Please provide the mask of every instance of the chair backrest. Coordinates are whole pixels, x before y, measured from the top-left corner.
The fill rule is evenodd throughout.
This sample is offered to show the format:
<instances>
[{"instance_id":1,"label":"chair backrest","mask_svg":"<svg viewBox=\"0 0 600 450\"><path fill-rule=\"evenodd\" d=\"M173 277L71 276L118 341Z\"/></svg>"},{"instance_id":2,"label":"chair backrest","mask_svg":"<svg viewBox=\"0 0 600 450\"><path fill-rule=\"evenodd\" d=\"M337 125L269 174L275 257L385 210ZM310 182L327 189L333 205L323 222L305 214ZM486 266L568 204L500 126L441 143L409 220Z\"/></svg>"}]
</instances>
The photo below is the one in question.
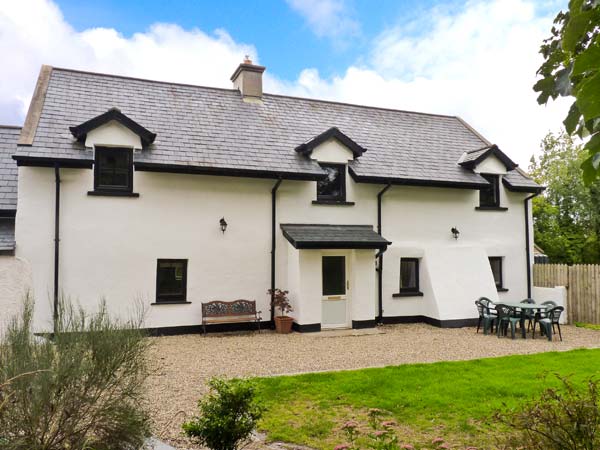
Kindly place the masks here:
<instances>
[{"instance_id":1,"label":"chair backrest","mask_svg":"<svg viewBox=\"0 0 600 450\"><path fill-rule=\"evenodd\" d=\"M557 307L554 307L548 311L548 316L553 323L558 323L561 315L564 310L564 307L560 306L555 306Z\"/></svg>"},{"instance_id":2,"label":"chair backrest","mask_svg":"<svg viewBox=\"0 0 600 450\"><path fill-rule=\"evenodd\" d=\"M527 298L523 300L519 303L528 304L535 304L535 301L534 300L530 298Z\"/></svg>"},{"instance_id":3,"label":"chair backrest","mask_svg":"<svg viewBox=\"0 0 600 450\"><path fill-rule=\"evenodd\" d=\"M483 317L484 313L484 307L480 300L476 300L475 303L476 306L479 314L479 317Z\"/></svg>"},{"instance_id":4,"label":"chair backrest","mask_svg":"<svg viewBox=\"0 0 600 450\"><path fill-rule=\"evenodd\" d=\"M511 307L503 304L497 304L496 303L495 308L498 314L499 319L501 319L505 317L510 317L512 316L514 312L514 308Z\"/></svg>"},{"instance_id":5,"label":"chair backrest","mask_svg":"<svg viewBox=\"0 0 600 450\"><path fill-rule=\"evenodd\" d=\"M485 297L481 297L477 300L480 302L484 305L487 306L492 303L493 303L489 298Z\"/></svg>"},{"instance_id":6,"label":"chair backrest","mask_svg":"<svg viewBox=\"0 0 600 450\"><path fill-rule=\"evenodd\" d=\"M559 305L555 302L550 300L548 301L546 301L542 302L542 305L552 305L550 306L555 307Z\"/></svg>"}]
</instances>

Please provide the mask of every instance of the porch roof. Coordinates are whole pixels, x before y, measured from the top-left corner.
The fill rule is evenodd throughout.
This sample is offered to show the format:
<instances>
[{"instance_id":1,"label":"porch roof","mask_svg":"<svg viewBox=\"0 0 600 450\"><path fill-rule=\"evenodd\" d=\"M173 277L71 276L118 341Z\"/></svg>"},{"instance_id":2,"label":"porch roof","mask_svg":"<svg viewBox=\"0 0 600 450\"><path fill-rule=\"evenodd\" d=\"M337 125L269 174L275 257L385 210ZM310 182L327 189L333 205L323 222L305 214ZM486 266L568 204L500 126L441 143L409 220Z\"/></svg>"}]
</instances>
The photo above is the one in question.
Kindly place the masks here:
<instances>
[{"instance_id":1,"label":"porch roof","mask_svg":"<svg viewBox=\"0 0 600 450\"><path fill-rule=\"evenodd\" d=\"M386 249L391 243L374 231L372 225L341 225L319 224L280 224L284 237L297 249Z\"/></svg>"}]
</instances>

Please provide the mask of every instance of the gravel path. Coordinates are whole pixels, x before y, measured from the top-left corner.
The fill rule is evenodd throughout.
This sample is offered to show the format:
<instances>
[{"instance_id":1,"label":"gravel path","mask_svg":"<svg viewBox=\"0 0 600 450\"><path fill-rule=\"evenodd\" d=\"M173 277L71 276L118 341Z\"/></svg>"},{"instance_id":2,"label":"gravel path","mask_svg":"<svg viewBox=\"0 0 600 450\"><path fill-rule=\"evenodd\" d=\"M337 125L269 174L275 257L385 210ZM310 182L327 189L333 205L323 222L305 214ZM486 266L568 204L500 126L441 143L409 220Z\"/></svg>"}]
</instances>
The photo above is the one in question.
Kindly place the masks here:
<instances>
[{"instance_id":1,"label":"gravel path","mask_svg":"<svg viewBox=\"0 0 600 450\"><path fill-rule=\"evenodd\" d=\"M180 423L195 413L197 399L206 391L205 381L213 376L237 377L277 375L317 371L353 369L410 363L461 360L517 354L527 354L551 351L563 351L583 347L600 349L600 332L571 326L562 326L564 341L540 339L514 340L476 334L474 328L442 329L423 324L409 324L380 327L376 330L327 332L302 334L278 335L269 332L255 333L210 335L191 335L151 338L154 344L151 350L151 374L148 379L149 398L158 437L180 448L192 448L180 433Z\"/></svg>"}]
</instances>

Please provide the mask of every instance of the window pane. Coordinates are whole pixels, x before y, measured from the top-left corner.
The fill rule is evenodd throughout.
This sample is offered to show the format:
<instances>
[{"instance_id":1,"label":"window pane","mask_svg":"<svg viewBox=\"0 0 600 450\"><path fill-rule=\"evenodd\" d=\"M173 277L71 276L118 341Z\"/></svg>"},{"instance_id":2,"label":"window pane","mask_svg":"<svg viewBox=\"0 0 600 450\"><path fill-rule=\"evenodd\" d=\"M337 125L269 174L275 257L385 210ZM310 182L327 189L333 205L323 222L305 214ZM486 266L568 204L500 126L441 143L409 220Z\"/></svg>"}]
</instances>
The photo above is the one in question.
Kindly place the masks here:
<instances>
[{"instance_id":1,"label":"window pane","mask_svg":"<svg viewBox=\"0 0 600 450\"><path fill-rule=\"evenodd\" d=\"M484 188L480 189L480 206L499 206L499 200L497 197L498 189L499 177L494 175L482 175L487 181L491 183L489 187Z\"/></svg>"},{"instance_id":2,"label":"window pane","mask_svg":"<svg viewBox=\"0 0 600 450\"><path fill-rule=\"evenodd\" d=\"M184 300L185 296L186 288L185 284L186 280L186 271L187 265L185 260L177 261L159 260L158 264L157 281L157 299L179 299Z\"/></svg>"},{"instance_id":3,"label":"window pane","mask_svg":"<svg viewBox=\"0 0 600 450\"><path fill-rule=\"evenodd\" d=\"M497 287L502 287L502 258L498 257L491 257L489 259L495 283Z\"/></svg>"},{"instance_id":4,"label":"window pane","mask_svg":"<svg viewBox=\"0 0 600 450\"><path fill-rule=\"evenodd\" d=\"M131 160L131 150L120 148L96 148L96 162L97 166L96 171L96 187L107 189L118 189L125 190L131 188L131 176L130 172Z\"/></svg>"},{"instance_id":5,"label":"window pane","mask_svg":"<svg viewBox=\"0 0 600 450\"><path fill-rule=\"evenodd\" d=\"M323 256L322 259L323 295L345 295L346 291L345 268L345 256Z\"/></svg>"},{"instance_id":6,"label":"window pane","mask_svg":"<svg viewBox=\"0 0 600 450\"><path fill-rule=\"evenodd\" d=\"M317 197L327 199L344 199L344 177L343 170L345 170L344 166L340 165L326 165L324 164L320 166L327 172L327 178L324 179L317 182Z\"/></svg>"},{"instance_id":7,"label":"window pane","mask_svg":"<svg viewBox=\"0 0 600 450\"><path fill-rule=\"evenodd\" d=\"M417 260L411 259L402 259L400 266L400 290L418 290L418 265Z\"/></svg>"}]
</instances>

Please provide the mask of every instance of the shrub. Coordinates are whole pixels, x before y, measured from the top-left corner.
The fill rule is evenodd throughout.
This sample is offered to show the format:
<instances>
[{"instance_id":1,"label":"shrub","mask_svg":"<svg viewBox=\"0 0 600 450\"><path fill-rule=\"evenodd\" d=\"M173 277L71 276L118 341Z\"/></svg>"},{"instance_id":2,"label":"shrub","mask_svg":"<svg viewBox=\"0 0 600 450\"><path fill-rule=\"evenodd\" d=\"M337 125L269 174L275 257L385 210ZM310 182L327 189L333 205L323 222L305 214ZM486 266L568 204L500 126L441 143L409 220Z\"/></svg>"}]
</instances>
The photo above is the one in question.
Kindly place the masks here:
<instances>
[{"instance_id":1,"label":"shrub","mask_svg":"<svg viewBox=\"0 0 600 450\"><path fill-rule=\"evenodd\" d=\"M270 289L266 292L272 297L272 302L271 304L272 308L277 308L280 312L280 316L286 316L288 313L293 311L291 304L288 297L289 291L276 288L275 290Z\"/></svg>"},{"instance_id":2,"label":"shrub","mask_svg":"<svg viewBox=\"0 0 600 450\"><path fill-rule=\"evenodd\" d=\"M182 428L187 436L195 438L202 444L213 450L235 450L248 441L263 413L263 407L257 404L255 398L255 388L249 381L236 379L228 381L216 378L209 381L211 392L198 402L200 414L191 421L183 424Z\"/></svg>"},{"instance_id":3,"label":"shrub","mask_svg":"<svg viewBox=\"0 0 600 450\"><path fill-rule=\"evenodd\" d=\"M600 448L600 400L598 380L588 379L584 388L578 387L569 379L557 375L562 385L562 389L549 388L542 393L540 397L507 414L497 414L498 419L516 430L517 435L509 439L509 444L523 446L530 450L592 450Z\"/></svg>"},{"instance_id":4,"label":"shrub","mask_svg":"<svg viewBox=\"0 0 600 450\"><path fill-rule=\"evenodd\" d=\"M140 448L149 432L149 418L141 404L145 374L145 351L148 345L143 333L138 329L141 321L117 321L109 317L105 306L102 302L97 313L87 314L80 308L74 308L67 302L61 301L55 334L50 340L31 335L32 302L27 300L21 316L13 319L0 343L0 405L0 440L3 450L62 450L66 449L131 450Z\"/></svg>"}]
</instances>

